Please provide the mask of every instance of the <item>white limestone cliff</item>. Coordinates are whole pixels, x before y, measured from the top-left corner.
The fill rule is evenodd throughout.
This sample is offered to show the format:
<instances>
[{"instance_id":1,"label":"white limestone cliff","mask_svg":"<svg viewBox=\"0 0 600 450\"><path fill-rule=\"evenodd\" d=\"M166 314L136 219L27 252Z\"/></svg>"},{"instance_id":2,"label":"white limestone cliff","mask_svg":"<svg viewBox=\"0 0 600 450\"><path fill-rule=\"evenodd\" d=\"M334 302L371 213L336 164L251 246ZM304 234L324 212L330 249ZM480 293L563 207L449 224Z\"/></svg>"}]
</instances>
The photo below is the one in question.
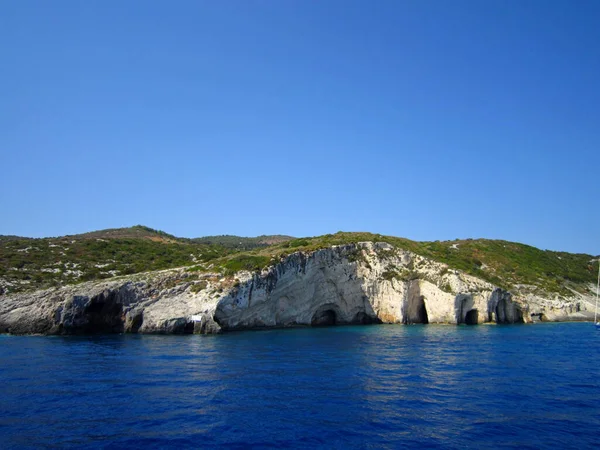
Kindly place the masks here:
<instances>
[{"instance_id":1,"label":"white limestone cliff","mask_svg":"<svg viewBox=\"0 0 600 450\"><path fill-rule=\"evenodd\" d=\"M0 332L62 334L105 332L176 333L214 333L224 330L339 324L394 323L404 324L419 323L467 324L528 322L534 320L584 320L593 317L591 297L576 293L570 298L543 296L525 291L507 292L485 281L408 251L396 249L389 244L368 242L327 248L309 253L296 252L261 273L239 272L234 279L222 277L217 273L209 273L194 277L184 269L169 270L98 282L92 282L35 292L0 296Z\"/></svg>"},{"instance_id":2,"label":"white limestone cliff","mask_svg":"<svg viewBox=\"0 0 600 450\"><path fill-rule=\"evenodd\" d=\"M368 323L380 322L391 323L481 323L490 322L511 323L523 321L522 307L512 301L511 295L486 282L457 271L448 270L447 266L403 250L397 250L385 243L364 243L357 246L353 245L339 246L317 251L307 255L300 253L292 255L265 273L248 278L218 303L214 318L225 329L329 324Z\"/></svg>"}]
</instances>

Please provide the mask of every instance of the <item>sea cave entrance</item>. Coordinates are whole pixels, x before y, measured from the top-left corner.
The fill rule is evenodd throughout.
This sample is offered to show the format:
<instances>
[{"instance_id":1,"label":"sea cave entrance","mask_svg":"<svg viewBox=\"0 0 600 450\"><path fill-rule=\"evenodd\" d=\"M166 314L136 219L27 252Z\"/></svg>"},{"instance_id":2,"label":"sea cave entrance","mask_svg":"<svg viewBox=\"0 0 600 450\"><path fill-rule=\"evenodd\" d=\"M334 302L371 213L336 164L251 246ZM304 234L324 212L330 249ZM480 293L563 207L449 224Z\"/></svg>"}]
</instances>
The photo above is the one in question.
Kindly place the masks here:
<instances>
[{"instance_id":1,"label":"sea cave entrance","mask_svg":"<svg viewBox=\"0 0 600 450\"><path fill-rule=\"evenodd\" d=\"M455 313L456 321L457 325L463 324L468 325L477 325L479 322L479 313L478 309L474 308L474 302L473 298L471 294L458 294L455 299Z\"/></svg>"},{"instance_id":2,"label":"sea cave entrance","mask_svg":"<svg viewBox=\"0 0 600 450\"><path fill-rule=\"evenodd\" d=\"M351 323L356 324L367 325L374 324L378 324L382 323L380 319L376 316L374 317L364 312L358 312L355 316Z\"/></svg>"},{"instance_id":3,"label":"sea cave entrance","mask_svg":"<svg viewBox=\"0 0 600 450\"><path fill-rule=\"evenodd\" d=\"M465 316L464 323L467 325L477 325L478 323L478 311L477 309L473 309L469 311L468 311Z\"/></svg>"},{"instance_id":4,"label":"sea cave entrance","mask_svg":"<svg viewBox=\"0 0 600 450\"><path fill-rule=\"evenodd\" d=\"M121 333L124 331L123 310L123 306L118 300L115 292L111 292L106 295L101 294L93 298L88 306L85 308L84 313L87 319L87 323L78 331L88 334L107 333Z\"/></svg>"},{"instance_id":5,"label":"sea cave entrance","mask_svg":"<svg viewBox=\"0 0 600 450\"><path fill-rule=\"evenodd\" d=\"M419 306L418 304L417 311L417 318L416 323L428 324L429 323L428 319L428 315L425 304L423 295L422 297L421 295Z\"/></svg>"},{"instance_id":6,"label":"sea cave entrance","mask_svg":"<svg viewBox=\"0 0 600 450\"><path fill-rule=\"evenodd\" d=\"M337 321L337 317L336 312L332 309L326 309L322 310L319 310L315 312L312 318L311 322L311 326L331 326L336 325Z\"/></svg>"},{"instance_id":7,"label":"sea cave entrance","mask_svg":"<svg viewBox=\"0 0 600 450\"><path fill-rule=\"evenodd\" d=\"M429 324L427 309L426 310L425 299L423 295L419 295L417 296L413 296L408 302L405 320L405 324Z\"/></svg>"},{"instance_id":8,"label":"sea cave entrance","mask_svg":"<svg viewBox=\"0 0 600 450\"><path fill-rule=\"evenodd\" d=\"M524 323L523 319L522 310L516 307L510 300L506 298L502 298L498 303L495 309L496 323L501 324Z\"/></svg>"}]
</instances>

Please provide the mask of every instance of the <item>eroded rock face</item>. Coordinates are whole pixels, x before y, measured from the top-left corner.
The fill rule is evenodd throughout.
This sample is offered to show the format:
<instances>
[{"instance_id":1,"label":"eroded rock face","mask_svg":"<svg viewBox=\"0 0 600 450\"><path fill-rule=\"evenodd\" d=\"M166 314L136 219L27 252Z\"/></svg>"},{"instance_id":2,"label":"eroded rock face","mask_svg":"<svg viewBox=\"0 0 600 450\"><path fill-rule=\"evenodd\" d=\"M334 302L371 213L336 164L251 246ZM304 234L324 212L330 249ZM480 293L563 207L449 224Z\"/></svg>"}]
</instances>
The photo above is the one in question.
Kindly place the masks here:
<instances>
[{"instance_id":1,"label":"eroded rock face","mask_svg":"<svg viewBox=\"0 0 600 450\"><path fill-rule=\"evenodd\" d=\"M354 246L346 246L317 251L309 255L295 254L263 274L252 275L233 290L218 303L215 313L215 320L225 329L232 329L266 327L283 327L301 325L346 324L376 322L380 320L364 287L365 278L359 274L359 265L346 259L353 253Z\"/></svg>"},{"instance_id":2,"label":"eroded rock face","mask_svg":"<svg viewBox=\"0 0 600 450\"><path fill-rule=\"evenodd\" d=\"M337 246L309 253L295 253L261 273L237 273L235 283L216 274L202 274L203 280L193 279L183 269L140 274L127 279L93 282L30 293L0 296L0 331L18 334L39 333L50 334L125 333L213 334L225 330L277 327L383 323L415 324L438 323L474 325L484 323L515 323L536 320L564 320L584 318L590 314L590 300L581 295L568 299L548 299L519 292L512 294L482 280L449 268L445 265L383 243L364 243L355 245ZM202 281L202 289L194 290L194 285Z\"/></svg>"},{"instance_id":3,"label":"eroded rock face","mask_svg":"<svg viewBox=\"0 0 600 450\"><path fill-rule=\"evenodd\" d=\"M393 323L416 324L438 323L473 324L489 322L513 323L522 321L521 307L512 301L510 295L486 282L455 271L448 271L447 267L406 251L397 250L384 243L364 243L359 245L339 246L305 255L293 255L266 273L251 276L218 303L214 317L224 330L264 327L306 326L361 323Z\"/></svg>"},{"instance_id":4,"label":"eroded rock face","mask_svg":"<svg viewBox=\"0 0 600 450\"><path fill-rule=\"evenodd\" d=\"M426 304L425 303L425 296L421 294L419 280L413 280L408 283L408 287L406 297L403 302L403 323L408 324L428 324L429 322Z\"/></svg>"},{"instance_id":5,"label":"eroded rock face","mask_svg":"<svg viewBox=\"0 0 600 450\"><path fill-rule=\"evenodd\" d=\"M173 270L139 276L137 280L115 280L89 283L29 293L0 297L0 332L8 332L16 334L31 334L35 333L50 334L138 333L191 334L197 329L216 334L220 330L211 317L221 294L213 290L207 290L195 293L190 289L193 283L185 283L185 270Z\"/></svg>"}]
</instances>

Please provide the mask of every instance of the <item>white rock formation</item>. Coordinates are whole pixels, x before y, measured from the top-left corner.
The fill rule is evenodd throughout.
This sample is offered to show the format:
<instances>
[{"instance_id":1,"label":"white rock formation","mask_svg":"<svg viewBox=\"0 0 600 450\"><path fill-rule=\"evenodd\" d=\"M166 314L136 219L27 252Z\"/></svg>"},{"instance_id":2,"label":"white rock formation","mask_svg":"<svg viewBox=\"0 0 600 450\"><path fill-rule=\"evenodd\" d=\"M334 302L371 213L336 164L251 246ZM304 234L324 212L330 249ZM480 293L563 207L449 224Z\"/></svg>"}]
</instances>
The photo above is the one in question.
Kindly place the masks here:
<instances>
[{"instance_id":1,"label":"white rock formation","mask_svg":"<svg viewBox=\"0 0 600 450\"><path fill-rule=\"evenodd\" d=\"M294 254L267 272L247 278L240 286L234 289L218 303L214 318L225 329L329 324L368 323L378 322L393 323L478 323L490 322L511 323L523 321L522 308L511 300L511 295L480 279L455 271L449 271L446 265L432 261L407 251L397 250L384 243L365 243L358 245L339 246L317 251L308 255L300 253Z\"/></svg>"},{"instance_id":2,"label":"white rock formation","mask_svg":"<svg viewBox=\"0 0 600 450\"><path fill-rule=\"evenodd\" d=\"M530 322L532 318L544 320L586 320L592 316L593 305L591 297L575 293L569 298L545 297L517 290L514 295L487 282L410 252L397 249L386 243L363 243L355 245L336 246L309 253L295 253L260 273L238 272L235 280L223 278L218 274L202 274L199 278L184 269L160 271L107 281L85 283L29 293L0 296L0 332L62 334L104 332L180 333L215 333L221 330L359 323L429 323L466 324Z\"/></svg>"}]
</instances>

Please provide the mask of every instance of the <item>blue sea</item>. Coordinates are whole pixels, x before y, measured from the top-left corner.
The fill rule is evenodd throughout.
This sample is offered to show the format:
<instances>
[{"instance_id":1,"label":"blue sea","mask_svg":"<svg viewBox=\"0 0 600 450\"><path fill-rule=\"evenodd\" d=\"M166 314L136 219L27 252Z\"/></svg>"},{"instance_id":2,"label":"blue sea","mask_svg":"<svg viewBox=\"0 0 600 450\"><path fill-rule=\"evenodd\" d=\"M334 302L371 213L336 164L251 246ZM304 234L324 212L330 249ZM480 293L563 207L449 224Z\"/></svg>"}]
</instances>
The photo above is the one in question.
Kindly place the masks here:
<instances>
[{"instance_id":1,"label":"blue sea","mask_svg":"<svg viewBox=\"0 0 600 450\"><path fill-rule=\"evenodd\" d=\"M490 326L389 325L237 332L218 336L171 336L125 335L80 337L28 337L0 336L0 449L43 448L305 448L553 448L591 448L600 445L600 334L591 323Z\"/></svg>"}]
</instances>

